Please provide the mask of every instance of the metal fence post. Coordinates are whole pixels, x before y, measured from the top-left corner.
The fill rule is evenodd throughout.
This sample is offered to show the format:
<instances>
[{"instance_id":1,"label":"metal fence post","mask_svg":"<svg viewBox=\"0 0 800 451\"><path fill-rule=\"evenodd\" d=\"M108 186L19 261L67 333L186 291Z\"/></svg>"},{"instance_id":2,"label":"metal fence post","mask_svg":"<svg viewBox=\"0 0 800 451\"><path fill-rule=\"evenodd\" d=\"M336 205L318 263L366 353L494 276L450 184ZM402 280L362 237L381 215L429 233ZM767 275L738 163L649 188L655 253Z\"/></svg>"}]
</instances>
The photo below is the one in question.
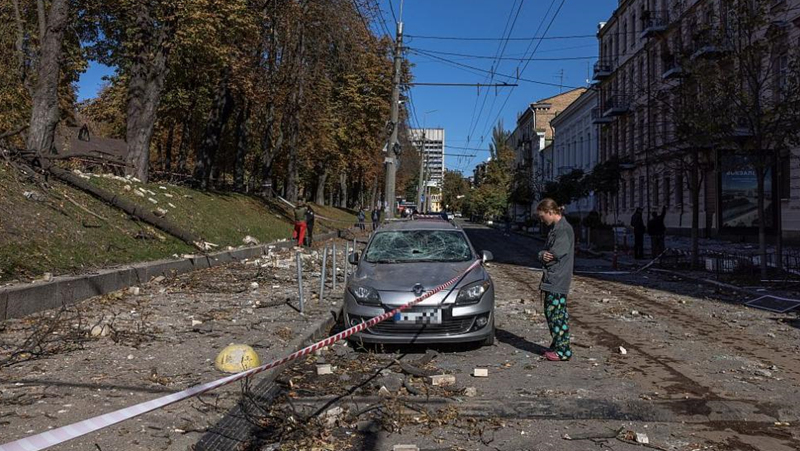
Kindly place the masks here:
<instances>
[{"instance_id":1,"label":"metal fence post","mask_svg":"<svg viewBox=\"0 0 800 451\"><path fill-rule=\"evenodd\" d=\"M337 277L337 264L336 245L335 241L332 245L332 258L331 256L332 262L332 291L336 291Z\"/></svg>"},{"instance_id":2,"label":"metal fence post","mask_svg":"<svg viewBox=\"0 0 800 451\"><path fill-rule=\"evenodd\" d=\"M324 301L324 294L326 274L327 258L328 249L328 245L326 244L323 251L322 256L322 261L321 274L319 296L319 301Z\"/></svg>"},{"instance_id":3,"label":"metal fence post","mask_svg":"<svg viewBox=\"0 0 800 451\"><path fill-rule=\"evenodd\" d=\"M348 260L350 252L350 248L349 241L345 241L346 246L345 250L344 267L344 283L345 287L346 287L350 270L350 265L348 264Z\"/></svg>"},{"instance_id":4,"label":"metal fence post","mask_svg":"<svg viewBox=\"0 0 800 451\"><path fill-rule=\"evenodd\" d=\"M302 265L302 261L301 252L296 252L297 274L298 282L299 304L300 313L302 314L304 311L304 295L303 288Z\"/></svg>"}]
</instances>

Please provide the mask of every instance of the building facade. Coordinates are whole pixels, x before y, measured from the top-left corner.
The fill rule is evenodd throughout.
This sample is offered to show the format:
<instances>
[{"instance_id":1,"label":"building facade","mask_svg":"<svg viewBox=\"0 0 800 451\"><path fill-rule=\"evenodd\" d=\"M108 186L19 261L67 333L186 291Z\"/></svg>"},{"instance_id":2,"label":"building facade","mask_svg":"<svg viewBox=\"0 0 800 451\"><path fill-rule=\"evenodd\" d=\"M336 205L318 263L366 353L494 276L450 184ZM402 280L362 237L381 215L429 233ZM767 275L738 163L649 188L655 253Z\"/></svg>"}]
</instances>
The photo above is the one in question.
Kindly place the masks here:
<instances>
[{"instance_id":1,"label":"building facade","mask_svg":"<svg viewBox=\"0 0 800 451\"><path fill-rule=\"evenodd\" d=\"M549 163L551 176L555 178L575 170L581 170L585 173L589 173L597 163L599 157L598 134L598 126L592 121L592 112L597 103L597 93L593 90L587 90L562 112L551 121L551 126L554 131L552 149L545 157L550 159ZM567 213L583 216L596 209L595 196L593 192L590 195L575 201L566 206Z\"/></svg>"},{"instance_id":2,"label":"building facade","mask_svg":"<svg viewBox=\"0 0 800 451\"><path fill-rule=\"evenodd\" d=\"M422 149L423 160L422 160L425 176L425 180L432 183L436 187L441 188L443 183L445 168L444 152L445 144L445 130L442 128L427 128L425 129L410 129L410 135L413 145L418 149Z\"/></svg>"},{"instance_id":3,"label":"building facade","mask_svg":"<svg viewBox=\"0 0 800 451\"><path fill-rule=\"evenodd\" d=\"M688 147L701 148L700 144L679 137L674 114L679 101L677 91L689 78L684 68L697 58L714 58L727 50L724 37L730 32L735 17L731 0L620 0L617 8L610 18L598 27L599 61L595 64L593 77L598 95L597 105L592 112L592 121L599 126L599 158L600 162L618 158L622 163L622 178L618 195L600 195L599 206L606 223L626 223L637 206L651 212L667 208L666 225L674 233L688 234L692 226L692 202L699 206L699 228L702 236L750 235L757 228L755 200L755 171L738 166L733 170L729 149L704 143L696 164L685 162L682 151ZM779 210L782 214L782 227L786 237L800 238L800 182L798 166L799 149L789 149L771 174L781 174L765 183L769 193L768 205L773 203L770 195L780 188L780 209L770 208L770 218ZM789 47L800 40L800 0L774 0L767 7L771 26L780 28L779 34ZM766 64L781 63L786 57L780 54L763 56ZM692 200L692 187L699 187L698 200ZM722 41L711 37L722 36Z\"/></svg>"},{"instance_id":4,"label":"building facade","mask_svg":"<svg viewBox=\"0 0 800 451\"><path fill-rule=\"evenodd\" d=\"M546 154L545 150L553 143L553 130L550 122L585 92L586 88L578 88L530 104L525 110L518 114L516 126L507 139L507 145L514 150L515 160L515 174L514 201L511 205L511 214L516 222L522 222L531 217L535 217L535 204L546 180L552 171L550 159L545 158Z\"/></svg>"}]
</instances>

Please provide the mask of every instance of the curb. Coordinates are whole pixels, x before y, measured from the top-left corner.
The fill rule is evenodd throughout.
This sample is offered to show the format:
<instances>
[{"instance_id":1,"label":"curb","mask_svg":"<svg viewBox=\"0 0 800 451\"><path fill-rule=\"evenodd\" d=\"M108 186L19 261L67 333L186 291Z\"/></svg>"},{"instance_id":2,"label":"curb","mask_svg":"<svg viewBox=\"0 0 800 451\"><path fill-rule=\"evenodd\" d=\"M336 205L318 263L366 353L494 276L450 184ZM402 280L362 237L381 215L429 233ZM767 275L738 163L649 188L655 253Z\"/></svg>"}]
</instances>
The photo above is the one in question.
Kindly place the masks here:
<instances>
[{"instance_id":1,"label":"curb","mask_svg":"<svg viewBox=\"0 0 800 451\"><path fill-rule=\"evenodd\" d=\"M220 451L224 450L239 451L244 445L252 442L254 433L259 429L254 420L264 413L254 403L268 403L280 392L280 388L275 385L274 381L285 367L278 367L264 373L261 379L251 391L249 397L244 397L220 420L208 429L196 444L191 448L195 451ZM343 308L343 303L330 311L330 315L318 321L308 328L298 337L291 341L285 354L296 352L308 345L327 335L327 331L333 327L341 316Z\"/></svg>"},{"instance_id":2,"label":"curb","mask_svg":"<svg viewBox=\"0 0 800 451\"><path fill-rule=\"evenodd\" d=\"M31 284L20 284L0 289L0 321L15 318L21 318L31 314L71 304L88 298L105 294L139 284L146 283L158 276L170 277L201 269L205 269L263 255L268 252L268 248L283 249L293 247L293 241L286 240L232 250L224 251L177 260L162 260L138 263L117 268L100 270L93 274L56 277L51 281ZM315 240L323 241L338 237L340 232L330 232L316 236Z\"/></svg>"}]
</instances>

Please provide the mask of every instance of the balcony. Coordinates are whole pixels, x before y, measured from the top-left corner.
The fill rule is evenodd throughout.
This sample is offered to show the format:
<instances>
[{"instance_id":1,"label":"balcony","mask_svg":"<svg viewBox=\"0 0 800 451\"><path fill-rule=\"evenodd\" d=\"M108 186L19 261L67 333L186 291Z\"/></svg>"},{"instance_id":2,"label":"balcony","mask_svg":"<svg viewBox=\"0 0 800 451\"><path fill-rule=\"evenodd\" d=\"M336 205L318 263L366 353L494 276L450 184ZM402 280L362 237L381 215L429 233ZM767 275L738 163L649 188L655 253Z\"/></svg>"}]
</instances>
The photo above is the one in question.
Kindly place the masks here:
<instances>
[{"instance_id":1,"label":"balcony","mask_svg":"<svg viewBox=\"0 0 800 451\"><path fill-rule=\"evenodd\" d=\"M610 117L605 117L602 113L600 107L596 107L591 110L591 118L593 124L607 124L613 121Z\"/></svg>"},{"instance_id":2,"label":"balcony","mask_svg":"<svg viewBox=\"0 0 800 451\"><path fill-rule=\"evenodd\" d=\"M630 101L627 95L615 95L606 100L603 111L603 116L607 118L618 116L625 114L629 111L630 107Z\"/></svg>"},{"instance_id":3,"label":"balcony","mask_svg":"<svg viewBox=\"0 0 800 451\"><path fill-rule=\"evenodd\" d=\"M669 16L667 11L645 11L642 17L642 28L641 37L646 38L653 37L667 30L669 23Z\"/></svg>"},{"instance_id":4,"label":"balcony","mask_svg":"<svg viewBox=\"0 0 800 451\"><path fill-rule=\"evenodd\" d=\"M602 60L595 63L594 66L593 79L597 81L603 80L611 76L613 72L613 67L611 62Z\"/></svg>"},{"instance_id":5,"label":"balcony","mask_svg":"<svg viewBox=\"0 0 800 451\"><path fill-rule=\"evenodd\" d=\"M669 55L663 59L664 67L664 71L662 74L662 78L665 80L677 78L683 75L683 69L677 57L673 55Z\"/></svg>"}]
</instances>

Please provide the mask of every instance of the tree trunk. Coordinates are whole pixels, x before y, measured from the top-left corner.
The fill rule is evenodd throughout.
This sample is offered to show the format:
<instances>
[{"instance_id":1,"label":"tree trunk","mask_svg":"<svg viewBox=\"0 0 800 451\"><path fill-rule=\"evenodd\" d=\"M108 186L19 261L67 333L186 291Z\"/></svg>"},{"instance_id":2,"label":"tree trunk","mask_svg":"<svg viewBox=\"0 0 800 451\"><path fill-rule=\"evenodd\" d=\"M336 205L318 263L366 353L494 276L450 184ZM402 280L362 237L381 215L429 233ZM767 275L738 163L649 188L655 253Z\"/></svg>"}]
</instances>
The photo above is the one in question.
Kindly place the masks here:
<instances>
[{"instance_id":1,"label":"tree trunk","mask_svg":"<svg viewBox=\"0 0 800 451\"><path fill-rule=\"evenodd\" d=\"M700 268L699 260L699 205L700 195L699 164L699 150L694 150L692 154L691 179L692 213L691 239L692 259L691 263L692 269L696 270Z\"/></svg>"},{"instance_id":2,"label":"tree trunk","mask_svg":"<svg viewBox=\"0 0 800 451\"><path fill-rule=\"evenodd\" d=\"M283 134L279 128L278 137L274 136L275 132L275 105L271 102L267 108L266 123L263 136L261 140L262 159L261 166L262 184L271 183L273 175L272 172L274 159L280 151L283 141ZM267 197L271 197L272 190L265 190Z\"/></svg>"},{"instance_id":3,"label":"tree trunk","mask_svg":"<svg viewBox=\"0 0 800 451\"><path fill-rule=\"evenodd\" d=\"M324 195L325 191L325 187L329 174L329 170L326 169L320 173L317 180L317 184L315 196L315 203L322 206L325 205L325 197Z\"/></svg>"},{"instance_id":4,"label":"tree trunk","mask_svg":"<svg viewBox=\"0 0 800 451\"><path fill-rule=\"evenodd\" d=\"M247 138L247 123L249 120L249 106L246 102L240 109L237 120L237 128L236 132L237 138L237 145L234 170L234 189L239 192L244 192L245 159L248 143Z\"/></svg>"},{"instance_id":5,"label":"tree trunk","mask_svg":"<svg viewBox=\"0 0 800 451\"><path fill-rule=\"evenodd\" d=\"M180 239L188 244L198 247L202 244L200 238L180 228L166 219L158 217L145 208L133 202L127 200L117 195L102 189L96 185L82 179L71 172L50 164L47 170L57 178L82 190L106 202L115 207L119 208L128 214Z\"/></svg>"},{"instance_id":6,"label":"tree trunk","mask_svg":"<svg viewBox=\"0 0 800 451\"><path fill-rule=\"evenodd\" d=\"M223 77L217 89L214 104L210 113L205 129L203 139L197 151L194 173L195 180L200 183L200 188L204 190L208 189L209 180L210 180L216 155L220 145L223 131L232 111L233 101L230 91L229 84L229 76L227 73Z\"/></svg>"},{"instance_id":7,"label":"tree trunk","mask_svg":"<svg viewBox=\"0 0 800 451\"><path fill-rule=\"evenodd\" d=\"M175 125L173 122L170 126L168 131L167 140L165 148L165 153L163 165L162 170L167 173L171 173L172 157L173 144L174 140Z\"/></svg>"},{"instance_id":8,"label":"tree trunk","mask_svg":"<svg viewBox=\"0 0 800 451\"><path fill-rule=\"evenodd\" d=\"M767 270L766 229L766 223L765 225L766 213L764 210L765 204L764 169L761 167L756 167L757 177L757 196L758 229L759 240L760 268L762 281L768 278Z\"/></svg>"},{"instance_id":9,"label":"tree trunk","mask_svg":"<svg viewBox=\"0 0 800 451\"><path fill-rule=\"evenodd\" d=\"M50 153L54 149L55 130L59 120L58 91L63 49L62 44L64 32L67 26L70 8L68 0L53 0L49 12L49 23L40 23L40 28L46 29L41 38L38 67L38 79L33 93L30 123L27 144L28 149L45 154ZM40 15L45 15L43 10Z\"/></svg>"},{"instance_id":10,"label":"tree trunk","mask_svg":"<svg viewBox=\"0 0 800 451\"><path fill-rule=\"evenodd\" d=\"M346 172L343 171L339 177L339 187L340 191L339 206L341 208L347 208L347 202L348 198L347 193L347 177Z\"/></svg>"},{"instance_id":11,"label":"tree trunk","mask_svg":"<svg viewBox=\"0 0 800 451\"><path fill-rule=\"evenodd\" d=\"M782 180L783 178L782 167L780 155L780 151L776 150L774 159L775 163L775 179L777 182L774 187L772 203L774 211L774 216L775 222L773 226L775 231L775 245L776 249L775 256L775 267L778 272L783 271L783 263L782 259L783 251L782 203L782 199L783 195L781 191Z\"/></svg>"},{"instance_id":12,"label":"tree trunk","mask_svg":"<svg viewBox=\"0 0 800 451\"><path fill-rule=\"evenodd\" d=\"M378 193L378 177L376 176L373 180L370 196L370 205L374 207L378 205L378 199L377 201Z\"/></svg>"},{"instance_id":13,"label":"tree trunk","mask_svg":"<svg viewBox=\"0 0 800 451\"><path fill-rule=\"evenodd\" d=\"M169 49L167 42L171 34L171 28L163 24L157 31L148 8L143 6L137 9L136 29L130 41L139 47L135 51L129 73L127 112L127 129L126 136L128 153L125 160L126 165L125 172L146 182L148 178L151 141L157 116L157 110L168 69L167 64Z\"/></svg>"},{"instance_id":14,"label":"tree trunk","mask_svg":"<svg viewBox=\"0 0 800 451\"><path fill-rule=\"evenodd\" d=\"M15 50L17 54L18 75L19 75L21 83L30 91L31 88L29 84L28 75L25 39L25 25L22 18L18 0L12 0L12 4L14 9L14 17L16 28Z\"/></svg>"}]
</instances>

